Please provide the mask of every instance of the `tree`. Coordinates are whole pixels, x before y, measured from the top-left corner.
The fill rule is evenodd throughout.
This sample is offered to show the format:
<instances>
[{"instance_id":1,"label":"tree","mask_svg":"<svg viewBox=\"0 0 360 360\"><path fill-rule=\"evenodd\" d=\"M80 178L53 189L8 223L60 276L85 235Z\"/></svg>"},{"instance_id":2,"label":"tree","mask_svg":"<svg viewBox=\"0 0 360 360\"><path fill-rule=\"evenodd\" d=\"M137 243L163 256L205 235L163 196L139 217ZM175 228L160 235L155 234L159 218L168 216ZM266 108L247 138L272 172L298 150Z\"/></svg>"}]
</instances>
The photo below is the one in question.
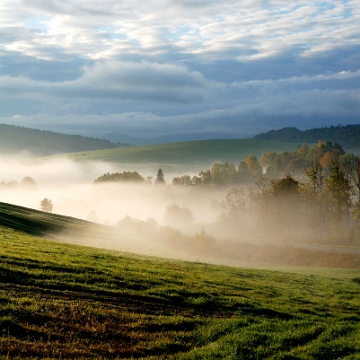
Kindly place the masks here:
<instances>
[{"instance_id":1,"label":"tree","mask_svg":"<svg viewBox=\"0 0 360 360\"><path fill-rule=\"evenodd\" d=\"M165 185L166 183L163 171L162 169L159 169L156 176L155 183L156 184L163 184Z\"/></svg>"},{"instance_id":2,"label":"tree","mask_svg":"<svg viewBox=\"0 0 360 360\"><path fill-rule=\"evenodd\" d=\"M194 216L190 209L184 206L181 207L175 204L173 204L168 206L165 213L164 222L167 225L182 230L187 229L192 226L192 225L194 221Z\"/></svg>"},{"instance_id":3,"label":"tree","mask_svg":"<svg viewBox=\"0 0 360 360\"><path fill-rule=\"evenodd\" d=\"M251 176L255 178L258 177L260 177L262 173L262 168L258 161L256 156L252 155L250 155L244 159L244 161L246 164L248 168L248 170Z\"/></svg>"},{"instance_id":4,"label":"tree","mask_svg":"<svg viewBox=\"0 0 360 360\"><path fill-rule=\"evenodd\" d=\"M237 182L237 172L235 167L233 163L226 163L228 162L223 163L217 162L218 163L214 163L212 167L210 172L211 176L211 182L212 184L221 185L226 185L233 184Z\"/></svg>"},{"instance_id":5,"label":"tree","mask_svg":"<svg viewBox=\"0 0 360 360\"><path fill-rule=\"evenodd\" d=\"M189 175L185 175L181 176L173 178L172 183L172 185L183 185L185 186L192 185L191 179Z\"/></svg>"},{"instance_id":6,"label":"tree","mask_svg":"<svg viewBox=\"0 0 360 360\"><path fill-rule=\"evenodd\" d=\"M53 204L52 204L51 200L50 200L46 198L44 198L40 203L40 207L41 211L48 212L52 212L53 208Z\"/></svg>"},{"instance_id":7,"label":"tree","mask_svg":"<svg viewBox=\"0 0 360 360\"><path fill-rule=\"evenodd\" d=\"M106 173L101 176L94 181L94 184L97 184L107 182L130 182L143 183L144 179L138 172L134 171L135 172L129 171L125 171L121 173L115 172L117 173Z\"/></svg>"},{"instance_id":8,"label":"tree","mask_svg":"<svg viewBox=\"0 0 360 360\"><path fill-rule=\"evenodd\" d=\"M329 177L325 179L324 185L324 189L323 200L325 202L329 212L329 217L330 223L334 228L338 230L343 220L347 218L352 204L352 198L353 190L349 180L347 180L345 175L338 164L334 164L331 170L331 173Z\"/></svg>"},{"instance_id":9,"label":"tree","mask_svg":"<svg viewBox=\"0 0 360 360\"><path fill-rule=\"evenodd\" d=\"M210 184L212 179L211 178L211 174L210 170L205 170L207 171L201 171L199 174L199 176L201 180L201 184L207 185Z\"/></svg>"},{"instance_id":10,"label":"tree","mask_svg":"<svg viewBox=\"0 0 360 360\"><path fill-rule=\"evenodd\" d=\"M352 153L348 153L340 157L340 163L342 171L344 171L345 175L350 182L356 189L356 201L359 202L360 200L360 156L356 156Z\"/></svg>"},{"instance_id":11,"label":"tree","mask_svg":"<svg viewBox=\"0 0 360 360\"><path fill-rule=\"evenodd\" d=\"M324 183L326 175L322 167L318 162L314 161L313 164L306 169L306 175L308 179L302 186L301 190L306 210L307 224L307 229L313 231L317 233L322 232L326 227L326 212L324 208L326 206L322 200L324 189Z\"/></svg>"},{"instance_id":12,"label":"tree","mask_svg":"<svg viewBox=\"0 0 360 360\"><path fill-rule=\"evenodd\" d=\"M206 233L206 232L203 227L201 231L201 232L196 234L193 238L193 247L195 252L200 254L207 255L213 255L216 249L216 239L212 236Z\"/></svg>"},{"instance_id":13,"label":"tree","mask_svg":"<svg viewBox=\"0 0 360 360\"><path fill-rule=\"evenodd\" d=\"M284 178L277 180L272 180L269 188L264 191L262 195L262 199L263 221L268 231L275 234L289 244L292 238L296 237L298 230L301 210L301 206L300 183L289 174L286 174Z\"/></svg>"},{"instance_id":14,"label":"tree","mask_svg":"<svg viewBox=\"0 0 360 360\"><path fill-rule=\"evenodd\" d=\"M28 176L26 177L24 177L21 181L21 186L23 186L25 188L30 189L34 189L36 188L36 184L33 178L32 178Z\"/></svg>"},{"instance_id":15,"label":"tree","mask_svg":"<svg viewBox=\"0 0 360 360\"><path fill-rule=\"evenodd\" d=\"M277 180L272 181L271 185L271 189L272 195L278 198L281 197L286 197L286 200L294 200L291 198L298 197L299 193L299 182L292 178L292 177L288 172L283 179Z\"/></svg>"}]
</instances>

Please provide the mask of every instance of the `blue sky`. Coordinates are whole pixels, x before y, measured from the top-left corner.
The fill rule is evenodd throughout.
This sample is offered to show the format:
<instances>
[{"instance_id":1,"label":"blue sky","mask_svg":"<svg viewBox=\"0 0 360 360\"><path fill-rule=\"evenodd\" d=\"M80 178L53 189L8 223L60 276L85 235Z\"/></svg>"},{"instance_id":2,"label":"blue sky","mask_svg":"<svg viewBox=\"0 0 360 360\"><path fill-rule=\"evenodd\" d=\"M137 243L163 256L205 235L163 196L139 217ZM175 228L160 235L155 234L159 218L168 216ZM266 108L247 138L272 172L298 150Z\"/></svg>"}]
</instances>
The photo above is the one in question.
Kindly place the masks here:
<instances>
[{"instance_id":1,"label":"blue sky","mask_svg":"<svg viewBox=\"0 0 360 360\"><path fill-rule=\"evenodd\" d=\"M276 0L272 1L252 0L239 1L185 0L112 1L108 0L0 0L0 123L5 123L62 132L98 136L114 131L135 136L151 137L176 133L200 133L208 132L243 137L249 137L262 132L287 126L295 126L301 129L341 124L360 123L360 2L355 0L313 2Z\"/></svg>"}]
</instances>

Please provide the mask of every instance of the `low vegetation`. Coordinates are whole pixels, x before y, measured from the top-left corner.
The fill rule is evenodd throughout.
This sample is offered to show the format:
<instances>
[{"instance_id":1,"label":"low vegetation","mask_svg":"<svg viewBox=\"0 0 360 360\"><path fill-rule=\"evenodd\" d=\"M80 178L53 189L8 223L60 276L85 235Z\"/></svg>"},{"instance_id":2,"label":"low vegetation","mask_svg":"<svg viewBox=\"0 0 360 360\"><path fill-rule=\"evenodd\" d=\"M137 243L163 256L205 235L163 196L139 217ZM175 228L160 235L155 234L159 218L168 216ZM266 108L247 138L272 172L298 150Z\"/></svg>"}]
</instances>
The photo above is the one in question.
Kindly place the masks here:
<instances>
[{"instance_id":1,"label":"low vegetation","mask_svg":"<svg viewBox=\"0 0 360 360\"><path fill-rule=\"evenodd\" d=\"M360 281L358 272L347 270L282 269L264 270L233 268L196 263L165 260L57 243L41 239L0 226L0 358L53 359L134 359L138 358L159 359L328 359L356 359L360 351Z\"/></svg>"}]
</instances>

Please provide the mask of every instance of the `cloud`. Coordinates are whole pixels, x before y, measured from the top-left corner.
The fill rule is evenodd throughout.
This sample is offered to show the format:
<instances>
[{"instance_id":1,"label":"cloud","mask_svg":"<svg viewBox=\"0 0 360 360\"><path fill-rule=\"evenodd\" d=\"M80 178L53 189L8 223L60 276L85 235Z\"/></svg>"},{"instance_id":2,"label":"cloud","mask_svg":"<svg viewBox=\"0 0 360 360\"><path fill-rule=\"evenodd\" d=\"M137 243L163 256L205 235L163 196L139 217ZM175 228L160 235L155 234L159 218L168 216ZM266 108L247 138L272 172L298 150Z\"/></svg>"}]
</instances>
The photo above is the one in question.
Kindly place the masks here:
<instances>
[{"instance_id":1,"label":"cloud","mask_svg":"<svg viewBox=\"0 0 360 360\"><path fill-rule=\"evenodd\" d=\"M223 58L232 54L240 60L254 60L283 52L297 46L297 52L308 57L311 53L332 49L340 45L355 45L358 33L359 7L355 1L327 1L310 5L302 1L291 3L284 1L252 1L234 2L230 0L222 2L186 1L175 0L151 1L140 4L138 2L125 0L119 5L110 0L99 2L93 1L65 0L61 2L48 0L22 1L16 8L11 0L4 0L2 17L18 25L17 40L5 44L6 48L19 51L34 56L41 56L31 47L39 47L39 53L44 52L44 56L48 56L46 49L41 50L41 45L61 47L62 51L75 53L88 58L105 58L107 53L121 57L119 45L127 43L127 46L135 45L132 50L141 55L169 51L169 44L176 52L193 53L204 56L208 55ZM36 32L36 25L30 32L25 23L42 17L44 19ZM244 52L244 48L250 49L250 53Z\"/></svg>"},{"instance_id":2,"label":"cloud","mask_svg":"<svg viewBox=\"0 0 360 360\"><path fill-rule=\"evenodd\" d=\"M199 72L188 70L183 64L163 64L142 62L138 63L107 61L84 67L82 76L76 79L59 82L36 81L22 77L2 76L0 86L0 92L6 97L20 97L31 98L36 102L49 101L49 97L56 99L61 103L75 103L80 100L86 100L131 101L147 102L152 101L166 103L188 103L201 102L203 93L211 86L211 82L207 81Z\"/></svg>"},{"instance_id":3,"label":"cloud","mask_svg":"<svg viewBox=\"0 0 360 360\"><path fill-rule=\"evenodd\" d=\"M56 0L2 0L0 6L0 122L25 123L29 126L52 126L65 131L100 131L105 128L136 133L140 130L145 133L205 130L251 133L250 127L266 129L278 123L289 124L312 117L321 125L341 118L345 123L355 118L359 108L359 79L360 47L358 42L360 27L360 4L354 0L345 1L337 0L310 3L303 1L289 2L284 0L256 1L151 0L147 2L106 0L102 1Z\"/></svg>"}]
</instances>

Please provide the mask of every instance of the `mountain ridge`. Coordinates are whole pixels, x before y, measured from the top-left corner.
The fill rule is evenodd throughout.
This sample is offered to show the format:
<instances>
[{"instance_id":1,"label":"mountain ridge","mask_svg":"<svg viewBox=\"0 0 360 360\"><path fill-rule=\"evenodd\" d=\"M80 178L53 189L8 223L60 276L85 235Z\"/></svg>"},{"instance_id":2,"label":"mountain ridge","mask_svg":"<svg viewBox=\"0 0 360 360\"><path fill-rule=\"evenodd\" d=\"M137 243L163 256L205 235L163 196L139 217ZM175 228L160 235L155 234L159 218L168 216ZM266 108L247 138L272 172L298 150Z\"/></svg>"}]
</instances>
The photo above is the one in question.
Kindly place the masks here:
<instances>
[{"instance_id":1,"label":"mountain ridge","mask_svg":"<svg viewBox=\"0 0 360 360\"><path fill-rule=\"evenodd\" d=\"M348 125L342 125L301 130L295 127L286 127L258 134L251 138L241 138L231 134L208 132L200 133L178 134L174 134L149 138L141 138L115 132L107 134L101 137L91 137L80 135L74 135L61 133L45 130L36 129L5 124L0 124L0 152L4 154L16 155L16 154L39 157L59 154L83 152L127 147L131 144L144 146L153 145L160 145L173 143L216 140L262 140L300 144L307 143L307 144L316 143L320 140L324 140L340 144L346 151L350 151L356 153L360 153L360 124Z\"/></svg>"},{"instance_id":2,"label":"mountain ridge","mask_svg":"<svg viewBox=\"0 0 360 360\"><path fill-rule=\"evenodd\" d=\"M104 149L129 146L127 144L117 143L113 143L107 140L77 135L64 134L46 130L42 130L5 124L0 124L0 152L7 154L13 154L26 153L26 155L38 156L42 156L73 152Z\"/></svg>"}]
</instances>

